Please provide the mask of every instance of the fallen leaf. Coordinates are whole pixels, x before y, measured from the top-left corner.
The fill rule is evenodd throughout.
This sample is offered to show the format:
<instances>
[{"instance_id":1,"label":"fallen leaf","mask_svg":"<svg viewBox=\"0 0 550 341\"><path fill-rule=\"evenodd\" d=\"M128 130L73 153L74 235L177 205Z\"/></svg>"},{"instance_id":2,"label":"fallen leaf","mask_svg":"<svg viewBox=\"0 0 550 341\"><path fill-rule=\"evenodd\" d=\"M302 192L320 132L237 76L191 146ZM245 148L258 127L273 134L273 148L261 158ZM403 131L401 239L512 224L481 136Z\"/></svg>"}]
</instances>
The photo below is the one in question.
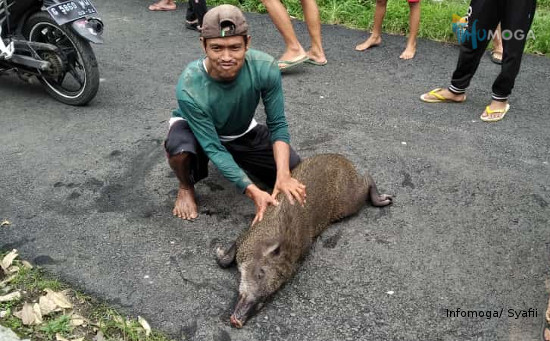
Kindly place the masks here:
<instances>
[{"instance_id":1,"label":"fallen leaf","mask_svg":"<svg viewBox=\"0 0 550 341\"><path fill-rule=\"evenodd\" d=\"M4 272L9 275L10 274L14 274L18 272L19 272L20 268L21 267L15 266L11 266L7 269L8 270Z\"/></svg>"},{"instance_id":2,"label":"fallen leaf","mask_svg":"<svg viewBox=\"0 0 550 341\"><path fill-rule=\"evenodd\" d=\"M69 341L69 340L65 338L58 333L56 333L56 340L59 341Z\"/></svg>"},{"instance_id":3,"label":"fallen leaf","mask_svg":"<svg viewBox=\"0 0 550 341\"><path fill-rule=\"evenodd\" d=\"M42 317L39 306L36 302L35 304L25 303L21 311L14 313L14 317L15 316L21 319L24 325L38 325L42 323Z\"/></svg>"},{"instance_id":4,"label":"fallen leaf","mask_svg":"<svg viewBox=\"0 0 550 341\"><path fill-rule=\"evenodd\" d=\"M39 304L42 315L47 315L51 313L52 312L59 311L61 310L54 301L49 295L44 295L46 296L41 296L39 299Z\"/></svg>"},{"instance_id":5,"label":"fallen leaf","mask_svg":"<svg viewBox=\"0 0 550 341\"><path fill-rule=\"evenodd\" d=\"M21 262L25 268L31 270L29 269L33 269L33 267L28 261L25 260L21 261Z\"/></svg>"},{"instance_id":6,"label":"fallen leaf","mask_svg":"<svg viewBox=\"0 0 550 341\"><path fill-rule=\"evenodd\" d=\"M21 297L21 293L18 291L2 296L0 296L0 302L7 302L20 299Z\"/></svg>"},{"instance_id":7,"label":"fallen leaf","mask_svg":"<svg viewBox=\"0 0 550 341\"><path fill-rule=\"evenodd\" d=\"M105 339L104 335L101 330L99 330L96 335L93 339L93 341L105 341Z\"/></svg>"},{"instance_id":8,"label":"fallen leaf","mask_svg":"<svg viewBox=\"0 0 550 341\"><path fill-rule=\"evenodd\" d=\"M140 325L144 328L146 336L149 336L151 332L151 328L149 324L145 319L140 316L138 316L138 321Z\"/></svg>"},{"instance_id":9,"label":"fallen leaf","mask_svg":"<svg viewBox=\"0 0 550 341\"><path fill-rule=\"evenodd\" d=\"M71 302L69 301L64 292L56 292L48 288L44 289L44 290L47 294L46 296L54 302L59 308L66 309L71 309L73 306Z\"/></svg>"},{"instance_id":10,"label":"fallen leaf","mask_svg":"<svg viewBox=\"0 0 550 341\"><path fill-rule=\"evenodd\" d=\"M13 275L4 280L0 282L0 288L4 287L5 286L14 279L16 278L16 275Z\"/></svg>"},{"instance_id":11,"label":"fallen leaf","mask_svg":"<svg viewBox=\"0 0 550 341\"><path fill-rule=\"evenodd\" d=\"M5 273L11 265L14 259L18 256L17 251L18 250L14 249L4 257L0 263L0 266Z\"/></svg>"},{"instance_id":12,"label":"fallen leaf","mask_svg":"<svg viewBox=\"0 0 550 341\"><path fill-rule=\"evenodd\" d=\"M77 314L73 314L71 317L70 324L72 326L80 326L84 324L85 323L85 319L81 316Z\"/></svg>"},{"instance_id":13,"label":"fallen leaf","mask_svg":"<svg viewBox=\"0 0 550 341\"><path fill-rule=\"evenodd\" d=\"M3 220L0 224L0 227L4 226L8 226L12 224L7 220Z\"/></svg>"}]
</instances>

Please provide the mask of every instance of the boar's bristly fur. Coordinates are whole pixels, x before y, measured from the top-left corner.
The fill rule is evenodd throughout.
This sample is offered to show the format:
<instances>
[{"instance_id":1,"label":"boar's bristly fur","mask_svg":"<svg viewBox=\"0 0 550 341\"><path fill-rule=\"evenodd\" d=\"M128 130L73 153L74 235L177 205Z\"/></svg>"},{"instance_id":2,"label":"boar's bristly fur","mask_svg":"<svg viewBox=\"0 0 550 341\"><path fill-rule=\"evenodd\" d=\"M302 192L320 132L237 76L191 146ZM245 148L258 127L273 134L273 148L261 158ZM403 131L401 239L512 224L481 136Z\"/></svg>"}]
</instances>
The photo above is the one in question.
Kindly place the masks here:
<instances>
[{"instance_id":1,"label":"boar's bristly fur","mask_svg":"<svg viewBox=\"0 0 550 341\"><path fill-rule=\"evenodd\" d=\"M236 260L241 276L239 291L239 300L231 317L231 324L240 328L258 304L274 293L291 278L316 237L321 233L333 222L355 213L370 199L374 206L384 206L392 203L392 197L388 195L380 195L370 175L361 176L350 161L341 155L333 154L325 154L312 157L301 162L292 172L293 177L305 184L307 195L306 203L302 206L297 203L292 205L282 193L277 198L280 204L276 206L270 206L266 211L263 219L243 232L234 244L226 249L218 248L217 253L218 263L224 268Z\"/></svg>"}]
</instances>

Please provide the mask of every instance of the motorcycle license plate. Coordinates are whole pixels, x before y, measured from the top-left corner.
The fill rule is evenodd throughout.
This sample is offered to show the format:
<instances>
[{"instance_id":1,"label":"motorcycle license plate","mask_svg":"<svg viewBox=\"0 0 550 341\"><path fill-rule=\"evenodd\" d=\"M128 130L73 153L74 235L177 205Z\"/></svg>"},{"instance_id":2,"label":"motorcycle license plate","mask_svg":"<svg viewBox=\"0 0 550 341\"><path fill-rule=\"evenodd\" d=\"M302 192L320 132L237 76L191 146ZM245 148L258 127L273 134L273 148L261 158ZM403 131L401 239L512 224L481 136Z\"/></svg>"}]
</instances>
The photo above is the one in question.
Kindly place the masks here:
<instances>
[{"instance_id":1,"label":"motorcycle license plate","mask_svg":"<svg viewBox=\"0 0 550 341\"><path fill-rule=\"evenodd\" d=\"M90 15L96 14L97 12L95 8L89 0L75 0L73 1L67 1L62 3L56 4L47 8L48 12L58 25L62 25Z\"/></svg>"}]
</instances>

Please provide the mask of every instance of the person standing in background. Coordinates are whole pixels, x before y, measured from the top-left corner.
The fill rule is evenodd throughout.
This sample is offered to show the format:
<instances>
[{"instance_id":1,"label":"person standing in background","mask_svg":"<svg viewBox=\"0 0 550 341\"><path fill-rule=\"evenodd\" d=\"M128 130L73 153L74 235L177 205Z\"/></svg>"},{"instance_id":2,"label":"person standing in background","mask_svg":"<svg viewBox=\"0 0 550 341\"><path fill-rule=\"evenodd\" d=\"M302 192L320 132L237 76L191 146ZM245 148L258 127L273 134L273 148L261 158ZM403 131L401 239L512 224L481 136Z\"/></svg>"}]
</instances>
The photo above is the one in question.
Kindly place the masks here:
<instances>
[{"instance_id":1,"label":"person standing in background","mask_svg":"<svg viewBox=\"0 0 550 341\"><path fill-rule=\"evenodd\" d=\"M469 86L489 43L488 35L495 30L500 22L502 31L511 33L510 38L503 41L503 57L501 71L492 87L492 100L480 116L481 121L494 122L502 120L510 109L509 99L520 69L523 53L536 10L536 0L472 0L468 11L466 31L460 47L460 52L456 68L452 76L451 85L447 88L438 88L424 94L420 97L422 101L430 103L455 102L464 102L466 98L466 90ZM482 41L477 39L481 36L486 36Z\"/></svg>"},{"instance_id":2,"label":"person standing in background","mask_svg":"<svg viewBox=\"0 0 550 341\"><path fill-rule=\"evenodd\" d=\"M401 59L413 59L416 53L417 37L420 24L420 0L408 0L410 9L409 18L409 31L410 31L406 47L400 56ZM382 27L387 5L387 0L376 0L376 6L374 18L374 25L372 33L365 42L360 44L355 47L355 50L360 51L366 50L372 47L380 45L382 41L381 35L382 33Z\"/></svg>"},{"instance_id":3,"label":"person standing in background","mask_svg":"<svg viewBox=\"0 0 550 341\"><path fill-rule=\"evenodd\" d=\"M298 40L292 25L290 17L286 9L283 5L280 0L262 0L263 5L265 6L274 24L282 36L285 42L286 48L283 54L279 58L278 63L280 70L286 70L306 62L313 65L322 66L327 64L327 60L322 45L320 17L319 9L315 0L301 0L301 3L311 42L311 48L306 52Z\"/></svg>"}]
</instances>

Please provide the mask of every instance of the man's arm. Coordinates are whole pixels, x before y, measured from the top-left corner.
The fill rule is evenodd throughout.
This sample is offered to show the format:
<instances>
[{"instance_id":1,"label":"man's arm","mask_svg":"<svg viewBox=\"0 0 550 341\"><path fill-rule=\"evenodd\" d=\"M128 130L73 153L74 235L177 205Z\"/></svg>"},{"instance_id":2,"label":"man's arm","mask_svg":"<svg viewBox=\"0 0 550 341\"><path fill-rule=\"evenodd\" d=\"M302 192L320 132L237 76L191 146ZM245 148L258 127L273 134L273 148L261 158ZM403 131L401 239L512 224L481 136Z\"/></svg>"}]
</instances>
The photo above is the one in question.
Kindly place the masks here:
<instances>
[{"instance_id":1,"label":"man's arm","mask_svg":"<svg viewBox=\"0 0 550 341\"><path fill-rule=\"evenodd\" d=\"M276 181L272 195L274 200L279 192L283 192L287 197L290 203L294 205L294 197L302 205L304 205L306 200L306 186L294 178L292 178L289 167L290 147L287 143L280 141L276 141L273 145L274 156L277 168L277 172Z\"/></svg>"},{"instance_id":2,"label":"man's arm","mask_svg":"<svg viewBox=\"0 0 550 341\"><path fill-rule=\"evenodd\" d=\"M287 197L290 203L294 204L295 198L302 206L305 202L306 193L305 186L297 180L291 177L289 166L290 150L289 144L290 140L287 123L284 110L284 99L280 71L274 62L265 81L266 86L262 92L262 97L264 104L266 115L266 122L271 134L271 138L273 145L274 156L277 168L277 176L272 197L275 198L279 192L283 192Z\"/></svg>"},{"instance_id":3,"label":"man's arm","mask_svg":"<svg viewBox=\"0 0 550 341\"><path fill-rule=\"evenodd\" d=\"M192 103L188 101L179 100L179 106L195 137L212 163L217 167L224 177L236 185L242 194L252 182L243 170L237 165L232 156L221 143L218 136L212 120L204 113Z\"/></svg>"}]
</instances>

